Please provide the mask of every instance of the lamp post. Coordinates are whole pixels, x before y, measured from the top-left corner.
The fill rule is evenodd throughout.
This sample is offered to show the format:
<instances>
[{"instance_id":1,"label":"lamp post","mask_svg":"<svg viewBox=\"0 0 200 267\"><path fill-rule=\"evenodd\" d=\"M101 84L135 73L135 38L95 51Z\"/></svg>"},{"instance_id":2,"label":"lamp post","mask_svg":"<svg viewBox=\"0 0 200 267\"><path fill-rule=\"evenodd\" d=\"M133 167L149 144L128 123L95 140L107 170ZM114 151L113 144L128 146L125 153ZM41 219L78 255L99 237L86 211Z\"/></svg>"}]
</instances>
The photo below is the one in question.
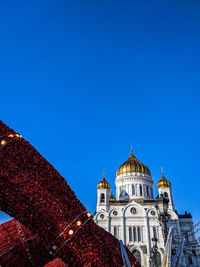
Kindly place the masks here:
<instances>
[{"instance_id":1,"label":"lamp post","mask_svg":"<svg viewBox=\"0 0 200 267\"><path fill-rule=\"evenodd\" d=\"M158 212L159 218L158 218L161 223L162 227L162 231L164 239L164 244L166 244L167 236L167 227L168 215L167 217L168 213L168 205L169 201L168 197L165 197L162 193L157 199L157 203L156 207Z\"/></svg>"},{"instance_id":2,"label":"lamp post","mask_svg":"<svg viewBox=\"0 0 200 267\"><path fill-rule=\"evenodd\" d=\"M158 239L155 237L152 238L152 243L153 245L151 249L150 265L152 267L157 267L157 260L156 256L158 248L157 243Z\"/></svg>"}]
</instances>

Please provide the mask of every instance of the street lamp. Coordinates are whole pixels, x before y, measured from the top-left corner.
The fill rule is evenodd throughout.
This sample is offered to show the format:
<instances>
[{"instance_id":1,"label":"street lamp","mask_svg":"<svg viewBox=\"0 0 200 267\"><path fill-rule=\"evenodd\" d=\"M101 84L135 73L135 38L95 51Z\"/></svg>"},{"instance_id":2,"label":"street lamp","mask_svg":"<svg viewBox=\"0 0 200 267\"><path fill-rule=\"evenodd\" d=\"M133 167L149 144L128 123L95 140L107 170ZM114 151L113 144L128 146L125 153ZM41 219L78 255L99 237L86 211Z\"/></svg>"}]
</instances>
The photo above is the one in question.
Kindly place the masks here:
<instances>
[{"instance_id":1,"label":"street lamp","mask_svg":"<svg viewBox=\"0 0 200 267\"><path fill-rule=\"evenodd\" d=\"M158 248L157 244L158 240L156 237L153 237L152 239L152 243L153 245L151 249L150 265L151 267L153 262L153 267L157 267L157 258L156 256Z\"/></svg>"},{"instance_id":2,"label":"street lamp","mask_svg":"<svg viewBox=\"0 0 200 267\"><path fill-rule=\"evenodd\" d=\"M168 205L169 201L168 197L167 197L162 194L157 198L157 203L156 207L158 212L159 218L158 218L160 222L161 222L163 235L164 239L164 243L166 243L167 237L167 227L168 215L167 217L168 213Z\"/></svg>"},{"instance_id":3,"label":"street lamp","mask_svg":"<svg viewBox=\"0 0 200 267\"><path fill-rule=\"evenodd\" d=\"M153 248L156 252L158 248L157 246L157 242L159 240L155 237L152 238L152 239Z\"/></svg>"}]
</instances>

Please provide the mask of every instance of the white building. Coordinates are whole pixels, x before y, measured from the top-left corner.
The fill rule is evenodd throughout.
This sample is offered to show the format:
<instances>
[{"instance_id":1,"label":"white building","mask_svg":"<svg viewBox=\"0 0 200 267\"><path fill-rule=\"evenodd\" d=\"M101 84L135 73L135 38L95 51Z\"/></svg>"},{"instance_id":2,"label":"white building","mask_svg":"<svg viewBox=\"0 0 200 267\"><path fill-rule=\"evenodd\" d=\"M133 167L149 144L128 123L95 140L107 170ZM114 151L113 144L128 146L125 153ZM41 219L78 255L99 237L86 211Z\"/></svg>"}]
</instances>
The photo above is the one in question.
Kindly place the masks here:
<instances>
[{"instance_id":1,"label":"white building","mask_svg":"<svg viewBox=\"0 0 200 267\"><path fill-rule=\"evenodd\" d=\"M157 200L153 195L153 180L149 169L134 156L131 148L131 154L127 160L118 168L115 181L116 189L116 199L110 191L110 185L105 178L105 173L97 188L97 204L96 211L94 215L94 221L106 230L111 233L125 244L139 261L142 266L150 266L150 262L152 254L152 238L155 237L159 240L157 242L158 252L156 258L157 266L161 266L161 262L163 262L164 248L164 241L163 224L159 221L158 209L156 208ZM180 215L174 209L173 198L171 184L162 173L162 177L158 183L158 196L162 194L169 199L168 210L167 228L174 226L173 231L174 239L172 244L172 248L174 253L183 235L186 238L182 260L182 266L200 266L199 249L195 238L193 222L191 215L187 213Z\"/></svg>"}]
</instances>

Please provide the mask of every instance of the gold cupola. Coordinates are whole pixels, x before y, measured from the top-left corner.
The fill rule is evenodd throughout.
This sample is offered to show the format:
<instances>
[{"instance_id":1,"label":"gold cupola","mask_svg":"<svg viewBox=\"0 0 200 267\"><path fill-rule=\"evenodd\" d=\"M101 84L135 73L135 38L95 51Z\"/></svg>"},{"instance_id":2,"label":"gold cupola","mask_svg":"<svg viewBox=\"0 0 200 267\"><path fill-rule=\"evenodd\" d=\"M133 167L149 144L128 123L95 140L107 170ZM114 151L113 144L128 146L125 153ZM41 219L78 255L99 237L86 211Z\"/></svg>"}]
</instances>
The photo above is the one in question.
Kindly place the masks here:
<instances>
[{"instance_id":1,"label":"gold cupola","mask_svg":"<svg viewBox=\"0 0 200 267\"><path fill-rule=\"evenodd\" d=\"M116 173L116 177L117 176L121 174L133 172L141 173L146 174L149 176L151 176L151 174L149 168L141 162L133 155L133 150L131 145L131 154L127 160L119 167Z\"/></svg>"},{"instance_id":2,"label":"gold cupola","mask_svg":"<svg viewBox=\"0 0 200 267\"><path fill-rule=\"evenodd\" d=\"M103 179L98 183L97 188L100 189L110 189L110 185L105 178L105 171L104 169L103 175Z\"/></svg>"},{"instance_id":3,"label":"gold cupola","mask_svg":"<svg viewBox=\"0 0 200 267\"><path fill-rule=\"evenodd\" d=\"M109 200L111 201L115 201L116 200L113 194L112 195L112 190L110 196Z\"/></svg>"},{"instance_id":4,"label":"gold cupola","mask_svg":"<svg viewBox=\"0 0 200 267\"><path fill-rule=\"evenodd\" d=\"M163 169L161 167L162 172L162 176L158 183L157 184L158 189L159 188L168 187L170 188L171 187L171 183L164 177Z\"/></svg>"}]
</instances>

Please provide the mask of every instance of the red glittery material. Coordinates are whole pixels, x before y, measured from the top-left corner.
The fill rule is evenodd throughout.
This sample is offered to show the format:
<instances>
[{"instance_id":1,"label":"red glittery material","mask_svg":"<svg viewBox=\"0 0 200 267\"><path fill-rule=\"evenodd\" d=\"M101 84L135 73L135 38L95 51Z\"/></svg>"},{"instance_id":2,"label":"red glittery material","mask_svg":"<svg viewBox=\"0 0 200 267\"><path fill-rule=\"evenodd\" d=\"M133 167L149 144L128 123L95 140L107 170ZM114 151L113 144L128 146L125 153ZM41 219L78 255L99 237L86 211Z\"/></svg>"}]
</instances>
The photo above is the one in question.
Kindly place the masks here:
<instances>
[{"instance_id":1,"label":"red glittery material","mask_svg":"<svg viewBox=\"0 0 200 267\"><path fill-rule=\"evenodd\" d=\"M64 263L63 262L61 259L57 258L56 259L46 264L45 267L64 267L69 266Z\"/></svg>"},{"instance_id":2,"label":"red glittery material","mask_svg":"<svg viewBox=\"0 0 200 267\"><path fill-rule=\"evenodd\" d=\"M0 266L6 267L13 266L28 266L35 266L40 267L44 266L48 262L53 260L53 256L49 255L48 250L44 246L43 242L37 236L33 236L30 230L28 230L24 225L20 224L14 219L0 225Z\"/></svg>"},{"instance_id":3,"label":"red glittery material","mask_svg":"<svg viewBox=\"0 0 200 267\"><path fill-rule=\"evenodd\" d=\"M37 236L48 252L54 258L60 257L64 263L73 266L123 266L119 241L106 231L95 224L92 219L87 216L87 212L85 208L77 198L75 194L62 176L58 173L56 169L39 154L35 148L28 143L25 139L17 137L11 138L7 135L16 133L0 121L0 144L3 138L6 143L0 146L0 209L16 219L27 227L32 233L32 235ZM134 266L140 266L135 260L132 254L128 252L129 259ZM20 257L16 257L19 261L16 260L15 265L21 267ZM81 226L77 225L77 220L81 220ZM72 234L69 234L70 229Z\"/></svg>"}]
</instances>

